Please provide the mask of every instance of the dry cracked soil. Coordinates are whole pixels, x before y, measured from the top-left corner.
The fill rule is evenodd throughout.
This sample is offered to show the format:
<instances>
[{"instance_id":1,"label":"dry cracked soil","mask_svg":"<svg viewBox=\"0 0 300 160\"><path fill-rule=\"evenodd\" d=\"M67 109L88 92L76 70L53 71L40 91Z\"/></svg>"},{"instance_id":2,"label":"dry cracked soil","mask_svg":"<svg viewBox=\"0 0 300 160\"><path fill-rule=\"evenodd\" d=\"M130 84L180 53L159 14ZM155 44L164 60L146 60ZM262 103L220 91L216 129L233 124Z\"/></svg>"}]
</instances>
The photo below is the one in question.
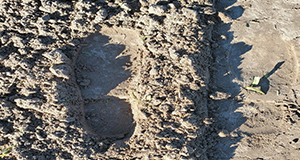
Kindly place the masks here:
<instances>
[{"instance_id":1,"label":"dry cracked soil","mask_svg":"<svg viewBox=\"0 0 300 160\"><path fill-rule=\"evenodd\" d=\"M300 89L299 81L300 17L300 2L293 0L173 0L166 1L152 0L0 0L0 158L12 160L30 159L35 160L86 159L99 160L106 159L177 160L181 159L206 160L297 160L300 156L300 109L299 105Z\"/></svg>"}]
</instances>

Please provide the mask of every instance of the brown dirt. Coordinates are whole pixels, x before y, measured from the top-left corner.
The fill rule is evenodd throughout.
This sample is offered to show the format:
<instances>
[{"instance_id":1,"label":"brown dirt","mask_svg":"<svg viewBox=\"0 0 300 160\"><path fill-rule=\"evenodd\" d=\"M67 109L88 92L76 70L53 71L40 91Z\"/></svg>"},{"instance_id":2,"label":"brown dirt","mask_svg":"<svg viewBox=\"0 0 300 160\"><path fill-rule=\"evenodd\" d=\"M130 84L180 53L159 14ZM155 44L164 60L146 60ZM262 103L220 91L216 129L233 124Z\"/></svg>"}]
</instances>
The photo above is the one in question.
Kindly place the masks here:
<instances>
[{"instance_id":1,"label":"brown dirt","mask_svg":"<svg viewBox=\"0 0 300 160\"><path fill-rule=\"evenodd\" d=\"M213 4L208 1L178 1L174 2L154 1L89 1L85 0L75 1L46 0L40 1L18 1L1 1L0 15L1 93L1 134L0 138L1 150L14 144L13 150L4 158L9 159L179 159L187 158L204 159L208 157L206 150L210 147L210 143L206 136L209 126L202 121L207 118L207 85L209 81L209 72L208 67L211 61L210 38L213 21Z\"/></svg>"},{"instance_id":2,"label":"brown dirt","mask_svg":"<svg viewBox=\"0 0 300 160\"><path fill-rule=\"evenodd\" d=\"M272 2L256 0L245 1L241 0L235 1L227 1L219 0L216 4L216 8L219 12L220 22L215 28L214 40L218 41L219 47L214 49L215 65L211 68L215 71L213 75L214 83L212 83L215 92L210 95L213 101L209 104L216 106L214 111L215 125L218 129L216 137L218 142L214 148L214 159L235 159L239 160L260 159L276 160L289 159L294 160L299 159L300 154L299 149L299 98L298 94L299 86L299 24L299 2L295 0L289 1L277 0ZM244 89L251 84L255 76L261 78L257 88L266 93L265 95Z\"/></svg>"},{"instance_id":3,"label":"brown dirt","mask_svg":"<svg viewBox=\"0 0 300 160\"><path fill-rule=\"evenodd\" d=\"M15 147L2 159L166 159L298 159L299 155L299 87L298 82L299 34L299 3L295 0L288 1L278 0L270 2L249 0L196 0L159 1L155 0L109 0L80 0L76 1L58 0L6 1L0 0L0 152L13 145ZM256 88L266 93L266 95L244 89L252 83L254 75L262 78Z\"/></svg>"}]
</instances>

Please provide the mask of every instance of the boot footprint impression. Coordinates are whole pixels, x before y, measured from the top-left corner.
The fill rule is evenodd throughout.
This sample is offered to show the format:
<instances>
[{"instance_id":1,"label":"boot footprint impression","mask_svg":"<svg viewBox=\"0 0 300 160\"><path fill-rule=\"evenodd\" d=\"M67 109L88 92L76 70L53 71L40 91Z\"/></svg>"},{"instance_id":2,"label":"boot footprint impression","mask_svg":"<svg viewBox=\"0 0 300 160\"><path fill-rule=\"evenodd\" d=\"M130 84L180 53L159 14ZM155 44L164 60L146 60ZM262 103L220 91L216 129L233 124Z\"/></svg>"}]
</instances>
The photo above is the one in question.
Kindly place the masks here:
<instances>
[{"instance_id":1,"label":"boot footprint impression","mask_svg":"<svg viewBox=\"0 0 300 160\"><path fill-rule=\"evenodd\" d=\"M76 63L76 77L81 93L83 99L85 103L83 108L84 114L84 122L86 130L91 133L103 137L123 138L133 132L135 126L130 103L128 101L128 91L127 91L131 75L130 70L129 72L132 57L137 53L136 51L140 44L139 39L134 39L133 37L138 37L136 33L127 29L121 29L109 28L101 30L101 33L96 33L91 35L85 39L83 46L79 51ZM127 45L130 41L131 45Z\"/></svg>"}]
</instances>

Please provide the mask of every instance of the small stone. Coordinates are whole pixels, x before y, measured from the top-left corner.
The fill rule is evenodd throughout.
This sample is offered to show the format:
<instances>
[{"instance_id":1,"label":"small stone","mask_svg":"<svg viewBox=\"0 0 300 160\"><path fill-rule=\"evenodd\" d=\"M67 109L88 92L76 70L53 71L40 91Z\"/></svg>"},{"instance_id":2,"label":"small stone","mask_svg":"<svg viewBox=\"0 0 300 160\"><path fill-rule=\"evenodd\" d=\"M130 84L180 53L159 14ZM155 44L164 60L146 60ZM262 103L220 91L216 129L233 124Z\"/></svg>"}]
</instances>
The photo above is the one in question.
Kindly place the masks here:
<instances>
[{"instance_id":1,"label":"small stone","mask_svg":"<svg viewBox=\"0 0 300 160\"><path fill-rule=\"evenodd\" d=\"M50 16L48 15L46 15L42 17L42 20L46 21L50 20Z\"/></svg>"},{"instance_id":2,"label":"small stone","mask_svg":"<svg viewBox=\"0 0 300 160\"><path fill-rule=\"evenodd\" d=\"M18 49L18 50L21 55L23 55L27 54L26 50L22 48Z\"/></svg>"},{"instance_id":3,"label":"small stone","mask_svg":"<svg viewBox=\"0 0 300 160\"><path fill-rule=\"evenodd\" d=\"M121 4L120 7L125 11L131 11L131 9L127 3L123 3L125 4Z\"/></svg>"},{"instance_id":4,"label":"small stone","mask_svg":"<svg viewBox=\"0 0 300 160\"><path fill-rule=\"evenodd\" d=\"M3 44L7 43L10 37L9 36L4 34L5 35L0 36L0 42Z\"/></svg>"},{"instance_id":5,"label":"small stone","mask_svg":"<svg viewBox=\"0 0 300 160\"><path fill-rule=\"evenodd\" d=\"M211 118L205 118L203 121L203 123L209 125L213 123L213 119Z\"/></svg>"},{"instance_id":6,"label":"small stone","mask_svg":"<svg viewBox=\"0 0 300 160\"><path fill-rule=\"evenodd\" d=\"M158 105L162 103L162 100L160 99L154 99L152 102L153 105Z\"/></svg>"},{"instance_id":7,"label":"small stone","mask_svg":"<svg viewBox=\"0 0 300 160\"><path fill-rule=\"evenodd\" d=\"M68 123L76 121L75 120L75 118L71 117L67 118L60 119L61 122L65 122Z\"/></svg>"},{"instance_id":8,"label":"small stone","mask_svg":"<svg viewBox=\"0 0 300 160\"><path fill-rule=\"evenodd\" d=\"M63 65L59 65L53 66L50 68L51 73L52 73L56 76L62 78L69 79L70 76L72 72L72 68L70 66L62 64Z\"/></svg>"},{"instance_id":9,"label":"small stone","mask_svg":"<svg viewBox=\"0 0 300 160\"><path fill-rule=\"evenodd\" d=\"M21 88L21 91L20 89L19 94L26 96L28 96L34 93L36 93L36 91L33 91L27 88Z\"/></svg>"},{"instance_id":10,"label":"small stone","mask_svg":"<svg viewBox=\"0 0 300 160\"><path fill-rule=\"evenodd\" d=\"M38 50L47 48L47 45L40 39L33 39L29 41L30 46L33 48L37 49ZM46 32L42 31L40 32L45 32L43 34Z\"/></svg>"},{"instance_id":11,"label":"small stone","mask_svg":"<svg viewBox=\"0 0 300 160\"><path fill-rule=\"evenodd\" d=\"M230 135L233 139L234 138L238 137L238 134L234 132L231 132Z\"/></svg>"},{"instance_id":12,"label":"small stone","mask_svg":"<svg viewBox=\"0 0 300 160\"><path fill-rule=\"evenodd\" d=\"M44 53L43 56L47 58L52 61L53 64L63 64L63 63L67 64L71 64L71 59L68 58L62 51L57 49L58 50L56 50L49 52Z\"/></svg>"},{"instance_id":13,"label":"small stone","mask_svg":"<svg viewBox=\"0 0 300 160\"><path fill-rule=\"evenodd\" d=\"M221 92L217 91L216 92L211 94L212 95L209 95L210 98L214 100L222 100L227 99L231 97L231 95L229 95L226 93Z\"/></svg>"},{"instance_id":14,"label":"small stone","mask_svg":"<svg viewBox=\"0 0 300 160\"><path fill-rule=\"evenodd\" d=\"M31 0L22 0L22 3L27 4L33 1Z\"/></svg>"},{"instance_id":15,"label":"small stone","mask_svg":"<svg viewBox=\"0 0 300 160\"><path fill-rule=\"evenodd\" d=\"M183 146L179 154L186 157L189 156L189 148L187 146Z\"/></svg>"},{"instance_id":16,"label":"small stone","mask_svg":"<svg viewBox=\"0 0 300 160\"><path fill-rule=\"evenodd\" d=\"M49 139L54 140L59 138L57 136L53 134L49 134L47 137L47 139Z\"/></svg>"},{"instance_id":17,"label":"small stone","mask_svg":"<svg viewBox=\"0 0 300 160\"><path fill-rule=\"evenodd\" d=\"M39 109L39 108L42 104L41 100L37 98L29 99L16 98L15 100L14 98L14 101L18 107L25 109Z\"/></svg>"},{"instance_id":18,"label":"small stone","mask_svg":"<svg viewBox=\"0 0 300 160\"><path fill-rule=\"evenodd\" d=\"M178 60L179 56L179 54L177 53L170 53L170 57L174 60Z\"/></svg>"},{"instance_id":19,"label":"small stone","mask_svg":"<svg viewBox=\"0 0 300 160\"><path fill-rule=\"evenodd\" d=\"M186 57L185 57L181 59L180 62L183 66L191 66L192 64L192 60L190 58Z\"/></svg>"},{"instance_id":20,"label":"small stone","mask_svg":"<svg viewBox=\"0 0 300 160\"><path fill-rule=\"evenodd\" d=\"M57 20L52 19L48 20L49 23L53 23L53 24L57 22L55 21Z\"/></svg>"},{"instance_id":21,"label":"small stone","mask_svg":"<svg viewBox=\"0 0 300 160\"><path fill-rule=\"evenodd\" d=\"M37 133L35 133L37 139L41 141L42 141L46 139L44 138L40 135Z\"/></svg>"},{"instance_id":22,"label":"small stone","mask_svg":"<svg viewBox=\"0 0 300 160\"><path fill-rule=\"evenodd\" d=\"M171 150L173 149L172 145L168 144L164 147L166 147L166 149Z\"/></svg>"},{"instance_id":23,"label":"small stone","mask_svg":"<svg viewBox=\"0 0 300 160\"><path fill-rule=\"evenodd\" d=\"M150 75L154 76L158 74L159 73L157 69L156 68L152 68L149 73Z\"/></svg>"},{"instance_id":24,"label":"small stone","mask_svg":"<svg viewBox=\"0 0 300 160\"><path fill-rule=\"evenodd\" d=\"M204 13L207 15L212 15L216 13L214 9L211 7L205 7L204 9Z\"/></svg>"},{"instance_id":25,"label":"small stone","mask_svg":"<svg viewBox=\"0 0 300 160\"><path fill-rule=\"evenodd\" d=\"M179 56L179 55L174 48L169 48L169 50L168 50L171 58L174 60L178 60Z\"/></svg>"},{"instance_id":26,"label":"small stone","mask_svg":"<svg viewBox=\"0 0 300 160\"><path fill-rule=\"evenodd\" d=\"M188 77L185 75L180 75L179 78L176 79L177 82L181 84L188 84L190 82Z\"/></svg>"},{"instance_id":27,"label":"small stone","mask_svg":"<svg viewBox=\"0 0 300 160\"><path fill-rule=\"evenodd\" d=\"M177 8L176 7L173 3L169 3L168 6L169 8L173 10Z\"/></svg>"},{"instance_id":28,"label":"small stone","mask_svg":"<svg viewBox=\"0 0 300 160\"><path fill-rule=\"evenodd\" d=\"M73 39L69 41L69 44L73 46L79 46L80 42L78 39ZM76 54L71 54L74 55Z\"/></svg>"},{"instance_id":29,"label":"small stone","mask_svg":"<svg viewBox=\"0 0 300 160\"><path fill-rule=\"evenodd\" d=\"M94 23L98 23L101 22L107 18L108 14L107 10L103 8L100 8L98 12L97 11L96 16L94 20Z\"/></svg>"},{"instance_id":30,"label":"small stone","mask_svg":"<svg viewBox=\"0 0 300 160\"><path fill-rule=\"evenodd\" d=\"M218 12L218 15L221 20L225 23L227 23L231 21L232 19L228 16L225 14L221 12Z\"/></svg>"},{"instance_id":31,"label":"small stone","mask_svg":"<svg viewBox=\"0 0 300 160\"><path fill-rule=\"evenodd\" d=\"M197 15L198 15L197 11L187 8L182 8L183 15L184 15L188 18L193 19L197 19Z\"/></svg>"},{"instance_id":32,"label":"small stone","mask_svg":"<svg viewBox=\"0 0 300 160\"><path fill-rule=\"evenodd\" d=\"M45 6L47 5L43 6L40 6L39 9L41 11L49 13L53 13L54 11L53 7L52 9L51 6Z\"/></svg>"},{"instance_id":33,"label":"small stone","mask_svg":"<svg viewBox=\"0 0 300 160\"><path fill-rule=\"evenodd\" d=\"M160 16L162 16L163 15L165 11L165 7L161 5L157 5L151 4L149 7L148 11L150 14L154 14Z\"/></svg>"},{"instance_id":34,"label":"small stone","mask_svg":"<svg viewBox=\"0 0 300 160\"><path fill-rule=\"evenodd\" d=\"M59 123L59 126L63 128L67 128L67 124L65 123Z\"/></svg>"},{"instance_id":35,"label":"small stone","mask_svg":"<svg viewBox=\"0 0 300 160\"><path fill-rule=\"evenodd\" d=\"M197 91L195 90L201 90L200 86L198 84L194 83L190 83L190 89Z\"/></svg>"},{"instance_id":36,"label":"small stone","mask_svg":"<svg viewBox=\"0 0 300 160\"><path fill-rule=\"evenodd\" d=\"M229 136L228 135L228 131L226 130L221 130L223 131L219 132L218 136L222 138Z\"/></svg>"},{"instance_id":37,"label":"small stone","mask_svg":"<svg viewBox=\"0 0 300 160\"><path fill-rule=\"evenodd\" d=\"M211 1L204 1L204 4L208 6L212 6L211 7L213 6L213 2Z\"/></svg>"},{"instance_id":38,"label":"small stone","mask_svg":"<svg viewBox=\"0 0 300 160\"><path fill-rule=\"evenodd\" d=\"M161 112L165 112L169 111L169 105L164 104L159 106L159 109Z\"/></svg>"},{"instance_id":39,"label":"small stone","mask_svg":"<svg viewBox=\"0 0 300 160\"><path fill-rule=\"evenodd\" d=\"M11 38L13 42L13 45L18 48L25 48L25 43L23 43L23 39L19 37L15 36Z\"/></svg>"}]
</instances>

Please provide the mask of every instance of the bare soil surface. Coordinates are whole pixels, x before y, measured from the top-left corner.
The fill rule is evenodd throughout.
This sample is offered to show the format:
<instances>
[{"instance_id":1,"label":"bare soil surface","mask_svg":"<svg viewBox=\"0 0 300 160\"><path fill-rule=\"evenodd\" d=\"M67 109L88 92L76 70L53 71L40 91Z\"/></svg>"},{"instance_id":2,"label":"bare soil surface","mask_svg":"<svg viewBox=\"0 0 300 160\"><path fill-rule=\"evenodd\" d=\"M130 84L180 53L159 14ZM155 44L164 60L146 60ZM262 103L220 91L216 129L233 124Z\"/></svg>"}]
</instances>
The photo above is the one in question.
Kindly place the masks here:
<instances>
[{"instance_id":1,"label":"bare soil surface","mask_svg":"<svg viewBox=\"0 0 300 160\"><path fill-rule=\"evenodd\" d=\"M219 45L214 49L215 63L213 67L213 87L216 91L209 96L213 101L210 103L216 106L214 118L216 122L215 125L219 127L218 136L218 143L214 148L215 150L214 159L235 159L239 160L262 159L266 160L299 159L300 154L299 147L299 118L300 120L299 110L299 33L299 2L295 0L289 1L278 0L276 1L254 1L234 0L228 1L222 0L218 0L215 4L221 22L215 26L214 36ZM260 81L255 88L260 90L266 94L245 89L253 83L254 77L259 77Z\"/></svg>"},{"instance_id":2,"label":"bare soil surface","mask_svg":"<svg viewBox=\"0 0 300 160\"><path fill-rule=\"evenodd\" d=\"M300 6L297 0L278 0L274 1L254 0L178 0L174 1L142 0L80 0L76 1L58 0L34 0L10 1L0 0L0 150L2 159L84 159L162 159L166 160L181 159L235 159L239 160L262 159L299 159L300 112L299 105L299 62ZM258 85L252 85L254 77L259 77ZM259 90L265 94L249 89L249 87Z\"/></svg>"},{"instance_id":3,"label":"bare soil surface","mask_svg":"<svg viewBox=\"0 0 300 160\"><path fill-rule=\"evenodd\" d=\"M0 1L0 51L1 65L0 69L1 77L1 134L0 138L1 152L14 146L4 158L9 159L166 159L208 159L208 148L212 147L212 140L207 138L210 133L210 127L206 121L208 117L207 101L209 77L210 72L208 68L212 60L210 45L212 28L215 22L213 4L209 1L157 1L153 0L145 1L91 1L87 0L71 1L56 0L28 1Z\"/></svg>"}]
</instances>

